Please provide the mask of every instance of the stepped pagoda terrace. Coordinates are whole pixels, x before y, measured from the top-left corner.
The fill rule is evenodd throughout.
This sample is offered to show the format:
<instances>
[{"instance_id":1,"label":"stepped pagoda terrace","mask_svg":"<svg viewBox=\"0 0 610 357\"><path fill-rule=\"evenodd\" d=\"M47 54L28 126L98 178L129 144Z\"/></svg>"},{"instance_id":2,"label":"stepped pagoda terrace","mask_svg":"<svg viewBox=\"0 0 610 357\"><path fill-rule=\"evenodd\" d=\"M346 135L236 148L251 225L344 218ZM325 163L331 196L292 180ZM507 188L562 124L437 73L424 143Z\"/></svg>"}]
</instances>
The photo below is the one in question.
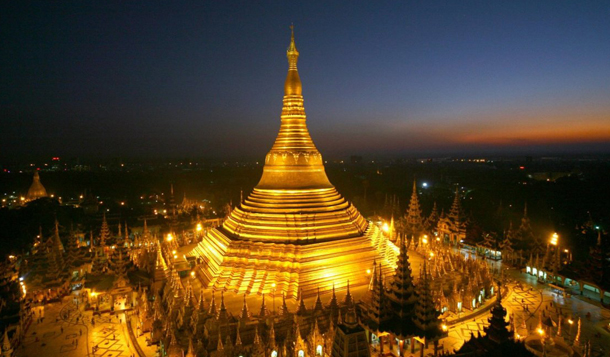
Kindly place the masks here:
<instances>
[{"instance_id":1,"label":"stepped pagoda terrace","mask_svg":"<svg viewBox=\"0 0 610 357\"><path fill-rule=\"evenodd\" d=\"M395 265L398 248L384 238L378 227L366 221L352 204L340 195L327 178L320 153L315 146L307 129L301 82L297 68L298 53L293 34L287 53L289 67L284 89L284 96L279 133L271 150L266 156L262 177L252 193L234 209L221 227L209 231L198 245L187 254L197 258L196 276L202 287L251 294L284 293L287 297L294 298L301 294L312 298L320 288L322 293L330 293L333 282L349 282L355 287L367 285L370 281L366 273L376 260L382 270L389 273Z\"/></svg>"}]
</instances>

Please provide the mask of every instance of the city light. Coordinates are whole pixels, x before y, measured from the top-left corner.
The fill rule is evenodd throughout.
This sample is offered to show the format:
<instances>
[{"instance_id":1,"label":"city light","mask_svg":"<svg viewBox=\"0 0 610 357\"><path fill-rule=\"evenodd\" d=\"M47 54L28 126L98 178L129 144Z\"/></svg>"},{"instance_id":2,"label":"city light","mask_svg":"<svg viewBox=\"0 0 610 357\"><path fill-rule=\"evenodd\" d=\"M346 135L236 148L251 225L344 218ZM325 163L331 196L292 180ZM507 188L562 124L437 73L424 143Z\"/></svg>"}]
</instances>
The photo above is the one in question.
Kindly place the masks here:
<instances>
[{"instance_id":1,"label":"city light","mask_svg":"<svg viewBox=\"0 0 610 357\"><path fill-rule=\"evenodd\" d=\"M173 235L170 233L168 233L167 236L166 240L168 241L166 242L171 242L173 239Z\"/></svg>"},{"instance_id":2,"label":"city light","mask_svg":"<svg viewBox=\"0 0 610 357\"><path fill-rule=\"evenodd\" d=\"M196 227L196 231L199 232L203 231L202 230L202 226L201 223L198 223Z\"/></svg>"},{"instance_id":3,"label":"city light","mask_svg":"<svg viewBox=\"0 0 610 357\"><path fill-rule=\"evenodd\" d=\"M421 185L425 188L429 187L427 186L429 185L425 182Z\"/></svg>"},{"instance_id":4,"label":"city light","mask_svg":"<svg viewBox=\"0 0 610 357\"><path fill-rule=\"evenodd\" d=\"M388 233L390 229L389 225L386 223L384 223L382 227L382 230L386 233Z\"/></svg>"},{"instance_id":5,"label":"city light","mask_svg":"<svg viewBox=\"0 0 610 357\"><path fill-rule=\"evenodd\" d=\"M190 273L191 277L195 277L195 271L191 271Z\"/></svg>"},{"instance_id":6,"label":"city light","mask_svg":"<svg viewBox=\"0 0 610 357\"><path fill-rule=\"evenodd\" d=\"M428 236L426 235L424 235L422 241L425 245L426 244L428 243Z\"/></svg>"},{"instance_id":7,"label":"city light","mask_svg":"<svg viewBox=\"0 0 610 357\"><path fill-rule=\"evenodd\" d=\"M448 326L446 324L442 324L442 330L446 332L448 330Z\"/></svg>"}]
</instances>

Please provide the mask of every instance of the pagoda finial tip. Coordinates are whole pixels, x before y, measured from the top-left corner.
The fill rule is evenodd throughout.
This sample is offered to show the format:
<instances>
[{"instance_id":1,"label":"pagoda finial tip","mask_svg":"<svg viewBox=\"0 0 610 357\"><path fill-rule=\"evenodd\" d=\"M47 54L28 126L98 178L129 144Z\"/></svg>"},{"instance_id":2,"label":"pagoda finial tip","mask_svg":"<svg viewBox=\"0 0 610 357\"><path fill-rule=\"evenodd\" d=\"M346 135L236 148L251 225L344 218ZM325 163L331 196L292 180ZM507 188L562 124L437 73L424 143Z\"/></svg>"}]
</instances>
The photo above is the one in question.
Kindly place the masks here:
<instances>
[{"instance_id":1,"label":"pagoda finial tip","mask_svg":"<svg viewBox=\"0 0 610 357\"><path fill-rule=\"evenodd\" d=\"M299 53L296 47L294 37L294 25L290 25L291 33L291 39L290 44L287 50L287 57L289 65L289 72L285 84L285 95L302 95L302 88L300 79L297 70L297 64Z\"/></svg>"},{"instance_id":2,"label":"pagoda finial tip","mask_svg":"<svg viewBox=\"0 0 610 357\"><path fill-rule=\"evenodd\" d=\"M289 47L287 53L288 51L288 55L296 55L298 58L298 51L296 48L294 36L294 26L292 23L290 27L291 31L291 39Z\"/></svg>"}]
</instances>

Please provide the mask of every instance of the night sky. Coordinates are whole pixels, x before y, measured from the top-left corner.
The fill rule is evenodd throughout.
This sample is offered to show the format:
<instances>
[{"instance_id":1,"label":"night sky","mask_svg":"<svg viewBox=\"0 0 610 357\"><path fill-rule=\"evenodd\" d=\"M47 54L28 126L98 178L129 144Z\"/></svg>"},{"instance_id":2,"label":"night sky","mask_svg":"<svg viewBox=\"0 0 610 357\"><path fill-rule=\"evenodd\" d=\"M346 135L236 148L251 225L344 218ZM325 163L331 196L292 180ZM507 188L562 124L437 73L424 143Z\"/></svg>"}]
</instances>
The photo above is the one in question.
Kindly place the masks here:
<instances>
[{"instance_id":1,"label":"night sky","mask_svg":"<svg viewBox=\"0 0 610 357\"><path fill-rule=\"evenodd\" d=\"M249 157L262 159L271 146L279 127L291 21L294 25L308 124L314 141L325 157L359 154L367 157L382 156L440 155L453 153L494 154L610 152L610 1L447 1L293 2L218 1L116 2L99 1L53 2L4 1L0 7L0 159L59 156L100 157Z\"/></svg>"}]
</instances>

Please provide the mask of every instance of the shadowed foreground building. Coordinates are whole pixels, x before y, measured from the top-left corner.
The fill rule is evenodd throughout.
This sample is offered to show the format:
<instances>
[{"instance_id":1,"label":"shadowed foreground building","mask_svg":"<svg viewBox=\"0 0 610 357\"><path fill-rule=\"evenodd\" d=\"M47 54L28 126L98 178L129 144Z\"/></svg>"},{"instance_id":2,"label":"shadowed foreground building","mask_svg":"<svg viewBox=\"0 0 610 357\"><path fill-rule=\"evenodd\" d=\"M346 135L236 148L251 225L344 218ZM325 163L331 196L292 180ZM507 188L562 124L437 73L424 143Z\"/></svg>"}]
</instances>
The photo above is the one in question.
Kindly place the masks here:
<instances>
[{"instance_id":1,"label":"shadowed foreground building","mask_svg":"<svg viewBox=\"0 0 610 357\"><path fill-rule=\"evenodd\" d=\"M262 177L252 193L231 212L221 227L210 230L190 253L197 260L196 275L204 288L211 288L237 293L258 294L283 293L291 299L298 296L313 297L319 289L324 293L329 293L335 283L344 285L349 280L353 287L364 286L370 282L366 272L376 260L382 271L390 271L395 264L397 248L385 240L377 226L366 221L352 204L344 199L329 181L326 175L321 154L315 146L308 132L303 104L302 87L297 68L298 53L293 35L287 53L289 68L285 84L280 131L271 150L266 156Z\"/></svg>"}]
</instances>

